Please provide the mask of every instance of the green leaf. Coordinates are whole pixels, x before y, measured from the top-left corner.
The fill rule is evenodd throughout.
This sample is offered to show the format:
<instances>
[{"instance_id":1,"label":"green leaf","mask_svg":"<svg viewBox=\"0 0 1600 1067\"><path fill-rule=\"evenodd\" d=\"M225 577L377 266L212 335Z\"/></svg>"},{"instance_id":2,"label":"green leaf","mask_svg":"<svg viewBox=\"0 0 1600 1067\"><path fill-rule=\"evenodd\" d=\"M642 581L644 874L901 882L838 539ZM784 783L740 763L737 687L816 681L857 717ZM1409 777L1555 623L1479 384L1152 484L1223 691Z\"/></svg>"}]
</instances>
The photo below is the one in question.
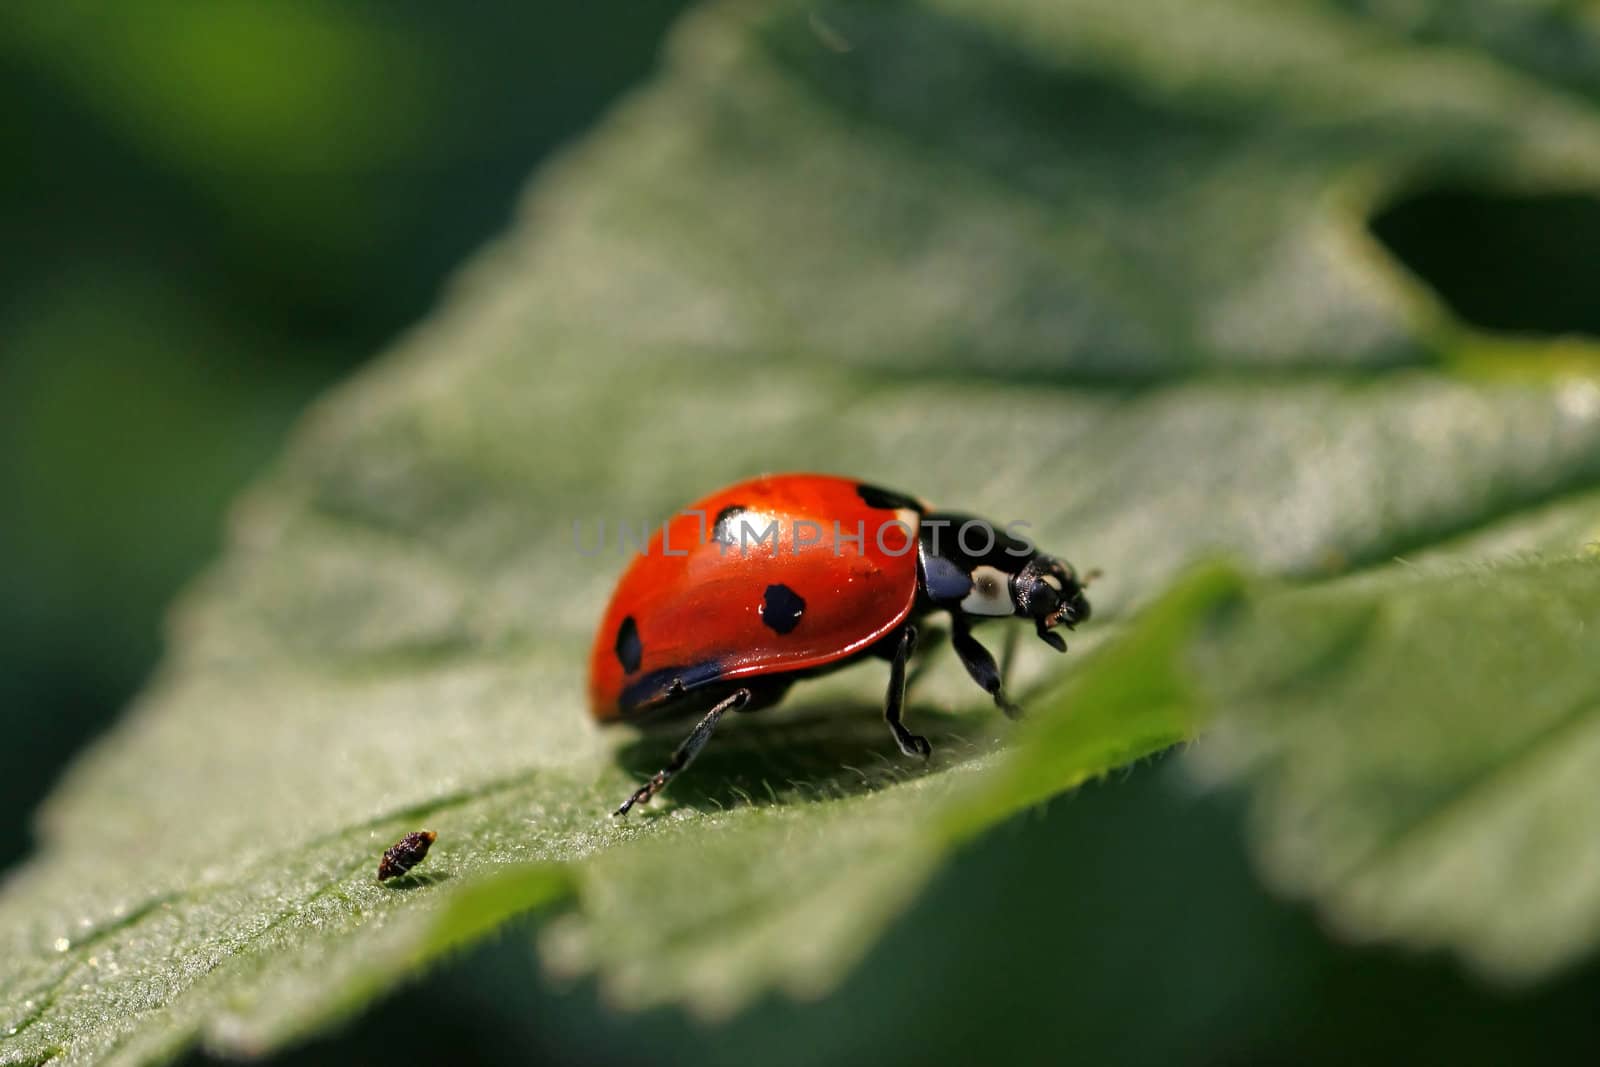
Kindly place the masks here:
<instances>
[{"instance_id":1,"label":"green leaf","mask_svg":"<svg viewBox=\"0 0 1600 1067\"><path fill-rule=\"evenodd\" d=\"M1248 621L1208 650L1212 699L1229 709L1227 720L1195 753L1204 776L1253 783L1253 820L1263 869L1272 883L1294 894L1313 897L1342 934L1365 940L1395 940L1421 948L1452 947L1490 978L1525 983L1593 953L1599 933L1600 883L1589 838L1600 804L1594 769L1600 757L1600 680L1594 673L1600 612L1600 557L1465 566L1391 567L1369 575L1263 598Z\"/></svg>"},{"instance_id":2,"label":"green leaf","mask_svg":"<svg viewBox=\"0 0 1600 1067\"><path fill-rule=\"evenodd\" d=\"M1317 3L1226 3L1202 16L1172 4L947 3L705 8L679 29L664 74L537 182L519 222L426 325L311 414L280 466L236 508L228 553L174 614L169 659L122 724L73 767L40 818L42 849L0 894L0 1062L160 1060L197 1040L230 1053L266 1051L352 1011L425 962L523 912L545 909L540 950L556 971L598 971L607 996L626 1007L671 1001L716 1017L774 988L809 996L829 990L963 840L1092 776L1191 736L1210 706L1225 712L1217 737L1198 746L1222 773L1262 783L1265 853L1279 883L1322 899L1355 932L1457 946L1495 968L1531 975L1593 947L1587 882L1561 878L1583 853L1559 850L1559 806L1477 809L1452 802L1581 709L1586 562L1425 573L1373 564L1432 546L1453 559L1497 534L1508 547L1570 551L1600 472L1600 393L1588 348L1558 376L1529 342L1501 350L1457 327L1371 246L1361 212L1406 185L1443 174L1545 189L1600 181L1600 125L1585 102L1479 51L1417 43L1358 11ZM658 809L622 823L605 814L677 739L597 729L585 714L582 676L591 628L620 566L615 524L648 522L723 482L767 468L843 470L1003 520L1026 519L1040 544L1108 573L1094 589L1096 622L1067 661L1026 648L1015 676L1034 718L1013 731L943 656L916 692L912 714L938 747L927 768L901 760L878 720L882 668L862 667L801 687L785 710L731 723ZM1426 886L1465 863L1523 865L1457 908L1435 908ZM372 874L384 846L423 825L440 838L415 879L379 885ZM1466 824L1432 853L1362 857L1434 810ZM1507 893L1548 902L1562 883L1575 891L1515 959ZM1220 554L1307 587L1242 591L1234 571L1199 564ZM604 519L611 550L586 556L585 545ZM1516 633L1493 659L1469 641Z\"/></svg>"}]
</instances>

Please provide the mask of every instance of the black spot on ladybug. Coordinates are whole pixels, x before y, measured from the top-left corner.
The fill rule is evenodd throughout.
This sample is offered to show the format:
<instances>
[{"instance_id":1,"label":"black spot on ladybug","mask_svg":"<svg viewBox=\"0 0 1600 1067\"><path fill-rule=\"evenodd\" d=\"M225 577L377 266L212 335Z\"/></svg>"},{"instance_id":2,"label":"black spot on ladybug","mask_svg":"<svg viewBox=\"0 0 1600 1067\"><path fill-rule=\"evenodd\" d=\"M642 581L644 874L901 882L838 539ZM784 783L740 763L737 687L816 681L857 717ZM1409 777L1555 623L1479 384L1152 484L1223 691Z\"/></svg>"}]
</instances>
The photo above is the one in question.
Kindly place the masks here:
<instances>
[{"instance_id":1,"label":"black spot on ladybug","mask_svg":"<svg viewBox=\"0 0 1600 1067\"><path fill-rule=\"evenodd\" d=\"M798 624L805 609L805 600L785 584L773 584L766 587L761 610L762 618L765 624L781 636L792 632Z\"/></svg>"},{"instance_id":2,"label":"black spot on ladybug","mask_svg":"<svg viewBox=\"0 0 1600 1067\"><path fill-rule=\"evenodd\" d=\"M619 661L627 673L633 673L639 669L642 659L642 643L638 634L636 623L632 615L624 618L618 629L614 646Z\"/></svg>"},{"instance_id":3,"label":"black spot on ladybug","mask_svg":"<svg viewBox=\"0 0 1600 1067\"><path fill-rule=\"evenodd\" d=\"M712 540L728 546L735 546L739 545L738 534L739 528L738 519L747 509L742 505L731 505L719 511L715 518L711 535Z\"/></svg>"},{"instance_id":4,"label":"black spot on ladybug","mask_svg":"<svg viewBox=\"0 0 1600 1067\"><path fill-rule=\"evenodd\" d=\"M856 487L857 493L869 507L890 510L909 509L919 514L923 513L925 509L919 501L903 493L860 482Z\"/></svg>"}]
</instances>

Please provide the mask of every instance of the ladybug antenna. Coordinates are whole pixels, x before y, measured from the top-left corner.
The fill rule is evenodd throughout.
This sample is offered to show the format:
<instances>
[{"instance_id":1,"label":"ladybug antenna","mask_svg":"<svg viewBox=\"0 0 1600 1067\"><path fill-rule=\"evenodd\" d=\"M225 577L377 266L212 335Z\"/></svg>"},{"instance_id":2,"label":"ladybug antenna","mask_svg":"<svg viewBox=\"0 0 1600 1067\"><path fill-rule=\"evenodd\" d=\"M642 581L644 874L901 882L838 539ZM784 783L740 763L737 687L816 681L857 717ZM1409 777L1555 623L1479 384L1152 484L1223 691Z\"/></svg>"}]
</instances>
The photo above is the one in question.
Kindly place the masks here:
<instances>
[{"instance_id":1,"label":"ladybug antenna","mask_svg":"<svg viewBox=\"0 0 1600 1067\"><path fill-rule=\"evenodd\" d=\"M1079 584L1081 588L1086 588L1094 581L1102 577L1104 573L1102 569L1098 568L1093 568L1079 578Z\"/></svg>"}]
</instances>

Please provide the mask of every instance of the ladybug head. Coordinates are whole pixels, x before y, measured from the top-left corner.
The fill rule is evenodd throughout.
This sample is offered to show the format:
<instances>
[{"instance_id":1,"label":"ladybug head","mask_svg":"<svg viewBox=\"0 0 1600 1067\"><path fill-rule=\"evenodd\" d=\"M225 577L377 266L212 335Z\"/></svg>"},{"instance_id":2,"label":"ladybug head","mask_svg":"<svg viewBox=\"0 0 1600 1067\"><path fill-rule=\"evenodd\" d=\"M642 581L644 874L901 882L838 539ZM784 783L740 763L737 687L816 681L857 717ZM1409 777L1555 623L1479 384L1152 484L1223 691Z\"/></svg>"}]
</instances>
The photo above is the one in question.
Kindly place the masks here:
<instances>
[{"instance_id":1,"label":"ladybug head","mask_svg":"<svg viewBox=\"0 0 1600 1067\"><path fill-rule=\"evenodd\" d=\"M1012 579L1012 594L1017 614L1034 620L1039 637L1059 651L1066 651L1065 641L1052 629L1064 624L1069 630L1090 617L1091 609L1083 591L1094 575L1079 577L1070 564L1041 553L1032 557Z\"/></svg>"},{"instance_id":2,"label":"ladybug head","mask_svg":"<svg viewBox=\"0 0 1600 1067\"><path fill-rule=\"evenodd\" d=\"M1065 640L1053 630L1060 625L1071 629L1091 615L1083 590L1094 574L1080 576L1070 564L1038 551L1031 542L1021 539L983 519L954 511L924 514L919 532L919 582L924 598L933 605L967 617L1019 617L1033 620L1039 637L1059 651L1066 651Z\"/></svg>"}]
</instances>

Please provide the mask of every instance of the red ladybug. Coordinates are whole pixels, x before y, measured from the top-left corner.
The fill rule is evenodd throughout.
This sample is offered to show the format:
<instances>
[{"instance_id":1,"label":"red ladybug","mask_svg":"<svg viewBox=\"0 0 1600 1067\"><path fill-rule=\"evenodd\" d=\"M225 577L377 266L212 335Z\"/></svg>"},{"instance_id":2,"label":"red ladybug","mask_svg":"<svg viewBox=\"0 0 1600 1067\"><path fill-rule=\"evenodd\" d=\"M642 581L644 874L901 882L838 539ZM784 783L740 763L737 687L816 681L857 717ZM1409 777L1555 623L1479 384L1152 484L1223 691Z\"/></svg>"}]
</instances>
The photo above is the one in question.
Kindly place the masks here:
<instances>
[{"instance_id":1,"label":"red ladybug","mask_svg":"<svg viewBox=\"0 0 1600 1067\"><path fill-rule=\"evenodd\" d=\"M1091 615L1081 580L1069 564L1039 552L1024 538L969 515L933 510L912 497L847 478L813 474L768 475L725 488L684 509L660 529L621 577L596 635L590 662L590 711L599 722L642 722L698 714L701 718L666 766L626 800L615 815L648 801L695 758L726 711L754 711L777 703L795 681L841 668L869 655L891 662L884 717L903 754L928 757L932 746L901 722L907 664L916 646L917 620L939 610L950 614L953 647L969 673L1009 716L1019 711L1004 695L996 661L972 634L972 623L999 616L1032 619L1039 637L1062 653L1067 648L1054 626L1071 628Z\"/></svg>"}]
</instances>

